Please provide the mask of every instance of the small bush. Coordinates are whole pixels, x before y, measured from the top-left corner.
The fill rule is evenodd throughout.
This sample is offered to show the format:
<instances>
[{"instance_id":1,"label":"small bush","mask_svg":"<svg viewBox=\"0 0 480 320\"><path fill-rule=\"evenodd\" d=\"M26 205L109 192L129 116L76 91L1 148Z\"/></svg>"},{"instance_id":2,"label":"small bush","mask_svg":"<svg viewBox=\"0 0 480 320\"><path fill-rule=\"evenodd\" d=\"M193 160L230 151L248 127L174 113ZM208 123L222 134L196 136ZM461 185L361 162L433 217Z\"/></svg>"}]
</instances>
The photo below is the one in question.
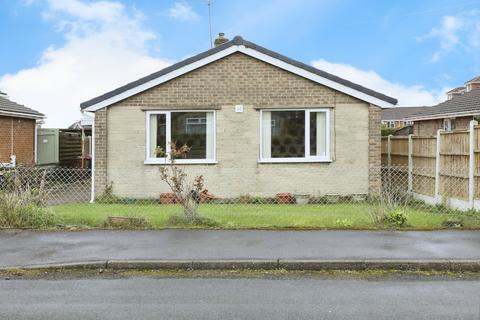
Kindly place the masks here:
<instances>
[{"instance_id":1,"label":"small bush","mask_svg":"<svg viewBox=\"0 0 480 320\"><path fill-rule=\"evenodd\" d=\"M464 226L464 223L462 219L455 219L449 218L443 221L442 222L442 226L448 228L460 228Z\"/></svg>"},{"instance_id":2,"label":"small bush","mask_svg":"<svg viewBox=\"0 0 480 320\"><path fill-rule=\"evenodd\" d=\"M102 194L96 198L96 202L101 203L112 204L119 203L121 202L119 198L113 194L113 184L111 181L109 184L108 182Z\"/></svg>"},{"instance_id":3,"label":"small bush","mask_svg":"<svg viewBox=\"0 0 480 320\"><path fill-rule=\"evenodd\" d=\"M0 227L7 228L46 228L54 226L56 223L56 219L54 213L49 209L44 207L38 202L34 192L28 190L20 193L0 193Z\"/></svg>"},{"instance_id":4,"label":"small bush","mask_svg":"<svg viewBox=\"0 0 480 320\"><path fill-rule=\"evenodd\" d=\"M396 226L401 227L405 225L408 219L408 215L401 209L397 208L392 210L385 212L384 218L385 222Z\"/></svg>"},{"instance_id":5,"label":"small bush","mask_svg":"<svg viewBox=\"0 0 480 320\"><path fill-rule=\"evenodd\" d=\"M345 228L349 228L353 227L353 222L349 219L339 219L335 221L335 225L336 227Z\"/></svg>"}]
</instances>

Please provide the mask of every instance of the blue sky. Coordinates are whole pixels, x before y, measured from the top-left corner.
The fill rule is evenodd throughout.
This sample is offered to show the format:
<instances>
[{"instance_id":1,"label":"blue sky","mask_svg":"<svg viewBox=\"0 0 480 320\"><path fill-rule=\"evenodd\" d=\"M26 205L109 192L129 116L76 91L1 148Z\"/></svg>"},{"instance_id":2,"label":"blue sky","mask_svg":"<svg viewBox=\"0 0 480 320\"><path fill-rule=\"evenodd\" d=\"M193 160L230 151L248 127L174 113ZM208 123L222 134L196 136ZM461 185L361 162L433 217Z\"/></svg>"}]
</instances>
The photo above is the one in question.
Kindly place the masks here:
<instances>
[{"instance_id":1,"label":"blue sky","mask_svg":"<svg viewBox=\"0 0 480 320\"><path fill-rule=\"evenodd\" d=\"M444 91L462 84L467 80L480 74L480 1L338 1L307 0L301 1L273 0L212 0L213 33L224 32L231 39L235 34L278 52L398 98L401 105L418 105L433 104L444 99ZM79 117L78 103L209 48L208 20L206 0L167 0L143 1L112 0L98 1L76 0L1 0L0 5L0 35L2 42L0 53L0 89L7 92L12 99L47 113L47 126L65 126Z\"/></svg>"}]
</instances>

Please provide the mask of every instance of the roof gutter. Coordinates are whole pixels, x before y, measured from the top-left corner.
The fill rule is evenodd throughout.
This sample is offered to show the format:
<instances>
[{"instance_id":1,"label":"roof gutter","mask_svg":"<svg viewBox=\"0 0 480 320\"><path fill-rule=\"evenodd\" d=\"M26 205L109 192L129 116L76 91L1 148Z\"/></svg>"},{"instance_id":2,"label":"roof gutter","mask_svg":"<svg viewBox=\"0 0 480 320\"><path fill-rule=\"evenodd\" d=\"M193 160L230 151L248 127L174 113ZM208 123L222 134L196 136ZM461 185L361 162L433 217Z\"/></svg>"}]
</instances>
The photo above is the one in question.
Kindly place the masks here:
<instances>
[{"instance_id":1,"label":"roof gutter","mask_svg":"<svg viewBox=\"0 0 480 320\"><path fill-rule=\"evenodd\" d=\"M17 112L13 112L0 110L0 115L14 117L22 118L26 118L40 120L44 119L46 117L43 115L38 115L23 113Z\"/></svg>"},{"instance_id":2,"label":"roof gutter","mask_svg":"<svg viewBox=\"0 0 480 320\"><path fill-rule=\"evenodd\" d=\"M478 111L469 111L459 112L447 113L435 115L429 115L413 117L408 117L404 120L413 121L432 120L437 119L448 118L452 118L464 116L471 116L480 115L480 110Z\"/></svg>"}]
</instances>

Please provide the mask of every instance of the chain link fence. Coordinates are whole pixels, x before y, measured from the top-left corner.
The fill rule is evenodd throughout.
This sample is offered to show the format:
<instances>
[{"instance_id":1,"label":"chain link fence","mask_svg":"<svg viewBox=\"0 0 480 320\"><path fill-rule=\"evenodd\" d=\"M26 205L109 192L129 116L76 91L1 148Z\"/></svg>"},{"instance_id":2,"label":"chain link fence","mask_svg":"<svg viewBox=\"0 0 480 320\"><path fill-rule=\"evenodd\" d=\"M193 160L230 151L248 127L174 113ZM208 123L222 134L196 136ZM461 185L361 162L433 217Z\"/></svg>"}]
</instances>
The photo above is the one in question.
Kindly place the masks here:
<instances>
[{"instance_id":1,"label":"chain link fence","mask_svg":"<svg viewBox=\"0 0 480 320\"><path fill-rule=\"evenodd\" d=\"M199 215L208 219L208 226L224 228L337 228L341 229L384 228L394 227L420 229L459 228L480 228L480 193L471 190L472 182L464 168L449 168L437 173L434 168L416 168L412 170L407 167L389 166L381 168L381 187L376 194L321 194L313 192L309 194L298 194L279 191L268 197L258 197L253 190L248 190L234 198L221 198L207 192L191 196L197 202ZM183 215L183 208L173 193L159 193L157 198L127 198L115 196L115 187L109 185L91 204L91 169L64 168L18 167L14 168L2 167L0 171L0 196L27 193L33 195L35 204L46 208L57 217L56 225L63 226L103 227L126 222L154 228L161 228L179 226L170 217ZM352 183L346 175L335 177L346 185ZM318 183L328 184L329 180Z\"/></svg>"}]
</instances>

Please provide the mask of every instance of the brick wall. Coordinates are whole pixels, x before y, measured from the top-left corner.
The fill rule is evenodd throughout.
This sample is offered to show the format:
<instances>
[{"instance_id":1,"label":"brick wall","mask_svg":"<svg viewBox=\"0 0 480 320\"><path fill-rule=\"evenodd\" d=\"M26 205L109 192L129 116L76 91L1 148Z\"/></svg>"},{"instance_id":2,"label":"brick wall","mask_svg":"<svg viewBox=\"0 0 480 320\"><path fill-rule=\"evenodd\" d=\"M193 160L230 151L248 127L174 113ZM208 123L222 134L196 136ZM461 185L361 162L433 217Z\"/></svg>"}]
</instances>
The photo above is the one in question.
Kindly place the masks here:
<instances>
[{"instance_id":1,"label":"brick wall","mask_svg":"<svg viewBox=\"0 0 480 320\"><path fill-rule=\"evenodd\" d=\"M17 164L24 165L30 165L34 164L35 156L34 142L35 136L35 128L36 122L32 119L0 116L0 163L9 163L11 155L16 155Z\"/></svg>"},{"instance_id":2,"label":"brick wall","mask_svg":"<svg viewBox=\"0 0 480 320\"><path fill-rule=\"evenodd\" d=\"M159 178L157 165L145 165L145 109L186 109L212 107L221 108L217 112L217 125L216 130L218 163L213 165L188 165L190 174L204 174L208 189L217 196L235 196L248 193L252 195L270 196L277 192L301 192L313 194L350 194L354 193L367 194L370 188L369 171L375 163L380 163L380 150L375 149L375 142L380 139L380 109L357 99L242 54L237 53L227 57L110 106L107 111L97 111L95 123L96 189L98 195L107 182L113 182L114 192L120 196L141 197L153 197L168 190ZM296 107L331 107L331 145L332 163L287 163L265 164L258 163L259 153L259 111L255 109L263 107L287 108ZM244 105L244 113L235 113L233 107L238 104ZM378 152L378 162L373 159ZM373 140L369 139L369 135L373 135Z\"/></svg>"},{"instance_id":3,"label":"brick wall","mask_svg":"<svg viewBox=\"0 0 480 320\"><path fill-rule=\"evenodd\" d=\"M443 129L444 123L444 119L430 119L432 120L414 121L414 129L413 134L423 136L436 136L438 129ZM473 116L468 116L464 117L458 117L453 120L454 124L456 130L469 129L469 124L472 119L473 121Z\"/></svg>"},{"instance_id":4,"label":"brick wall","mask_svg":"<svg viewBox=\"0 0 480 320\"><path fill-rule=\"evenodd\" d=\"M95 193L98 197L104 191L107 184L107 109L100 109L95 114L95 151L95 162L94 166L95 174L95 179L94 183L95 187Z\"/></svg>"},{"instance_id":5,"label":"brick wall","mask_svg":"<svg viewBox=\"0 0 480 320\"><path fill-rule=\"evenodd\" d=\"M374 105L370 105L369 110L369 151L368 161L369 169L369 193L371 196L375 196L379 194L381 185L381 118L382 113L380 108Z\"/></svg>"}]
</instances>

